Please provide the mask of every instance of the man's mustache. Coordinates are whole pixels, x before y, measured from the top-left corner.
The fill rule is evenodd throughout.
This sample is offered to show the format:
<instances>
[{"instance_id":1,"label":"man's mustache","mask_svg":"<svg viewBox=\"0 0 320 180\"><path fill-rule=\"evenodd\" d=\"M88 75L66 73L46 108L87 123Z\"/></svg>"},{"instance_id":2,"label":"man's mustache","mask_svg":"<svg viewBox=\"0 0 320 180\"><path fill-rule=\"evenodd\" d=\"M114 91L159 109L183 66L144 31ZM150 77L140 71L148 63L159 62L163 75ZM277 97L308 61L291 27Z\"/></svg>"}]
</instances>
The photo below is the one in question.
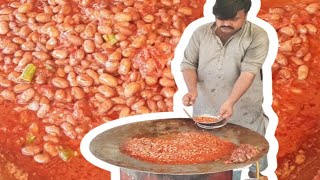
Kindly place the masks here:
<instances>
[{"instance_id":1,"label":"man's mustache","mask_svg":"<svg viewBox=\"0 0 320 180\"><path fill-rule=\"evenodd\" d=\"M219 28L223 28L234 29L233 27L227 26L222 26Z\"/></svg>"}]
</instances>

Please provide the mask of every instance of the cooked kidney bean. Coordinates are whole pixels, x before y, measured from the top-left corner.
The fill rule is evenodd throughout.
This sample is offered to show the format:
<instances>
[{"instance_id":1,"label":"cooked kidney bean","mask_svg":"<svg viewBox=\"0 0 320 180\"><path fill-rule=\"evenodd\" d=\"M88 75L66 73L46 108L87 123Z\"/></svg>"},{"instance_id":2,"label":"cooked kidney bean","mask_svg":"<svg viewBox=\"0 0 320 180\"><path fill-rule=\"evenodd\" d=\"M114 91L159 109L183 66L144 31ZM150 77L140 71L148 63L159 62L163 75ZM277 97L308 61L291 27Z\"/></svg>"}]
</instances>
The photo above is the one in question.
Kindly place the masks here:
<instances>
[{"instance_id":1,"label":"cooked kidney bean","mask_svg":"<svg viewBox=\"0 0 320 180\"><path fill-rule=\"evenodd\" d=\"M113 104L113 102L109 99L108 99L104 102L102 102L98 108L98 112L99 114L103 114L110 110L112 108Z\"/></svg>"},{"instance_id":2,"label":"cooked kidney bean","mask_svg":"<svg viewBox=\"0 0 320 180\"><path fill-rule=\"evenodd\" d=\"M50 125L52 126L45 126L45 130L49 135L56 136L61 136L61 131L59 127L55 125Z\"/></svg>"},{"instance_id":3,"label":"cooked kidney bean","mask_svg":"<svg viewBox=\"0 0 320 180\"><path fill-rule=\"evenodd\" d=\"M53 156L53 157L58 155L58 149L57 145L54 145L54 144L50 142L46 142L43 147L44 151L45 151L52 156Z\"/></svg>"},{"instance_id":4,"label":"cooked kidney bean","mask_svg":"<svg viewBox=\"0 0 320 180\"><path fill-rule=\"evenodd\" d=\"M32 145L24 147L21 149L22 154L29 156L32 156L38 154L41 150L40 146L35 145Z\"/></svg>"},{"instance_id":5,"label":"cooked kidney bean","mask_svg":"<svg viewBox=\"0 0 320 180\"><path fill-rule=\"evenodd\" d=\"M298 72L298 79L299 79L303 80L307 78L309 71L309 69L307 65L301 65L300 67L299 65Z\"/></svg>"},{"instance_id":6,"label":"cooked kidney bean","mask_svg":"<svg viewBox=\"0 0 320 180\"><path fill-rule=\"evenodd\" d=\"M114 19L116 22L127 22L132 20L132 15L129 13L121 12L119 12L115 14Z\"/></svg>"},{"instance_id":7,"label":"cooked kidney bean","mask_svg":"<svg viewBox=\"0 0 320 180\"><path fill-rule=\"evenodd\" d=\"M53 48L58 44L58 40L54 37L53 37L49 39L46 44L46 48L49 50L55 49Z\"/></svg>"},{"instance_id":8,"label":"cooked kidney bean","mask_svg":"<svg viewBox=\"0 0 320 180\"><path fill-rule=\"evenodd\" d=\"M20 104L24 104L29 102L34 96L36 92L33 88L30 88L22 92L18 99L18 103Z\"/></svg>"},{"instance_id":9,"label":"cooked kidney bean","mask_svg":"<svg viewBox=\"0 0 320 180\"><path fill-rule=\"evenodd\" d=\"M41 23L44 23L51 22L52 15L48 13L40 13L36 16L36 20Z\"/></svg>"},{"instance_id":10,"label":"cooked kidney bean","mask_svg":"<svg viewBox=\"0 0 320 180\"><path fill-rule=\"evenodd\" d=\"M102 102L106 101L107 99L107 97L100 93L96 93L94 97L97 101Z\"/></svg>"},{"instance_id":11,"label":"cooked kidney bean","mask_svg":"<svg viewBox=\"0 0 320 180\"><path fill-rule=\"evenodd\" d=\"M290 87L289 91L290 89L290 93L291 92L295 94L302 94L303 92L304 91L300 88L294 87Z\"/></svg>"},{"instance_id":12,"label":"cooked kidney bean","mask_svg":"<svg viewBox=\"0 0 320 180\"><path fill-rule=\"evenodd\" d=\"M100 83L99 80L99 74L95 71L91 69L87 69L86 72L86 74L92 78L94 82L95 85L98 85Z\"/></svg>"},{"instance_id":13,"label":"cooked kidney bean","mask_svg":"<svg viewBox=\"0 0 320 180\"><path fill-rule=\"evenodd\" d=\"M114 76L107 74L100 74L99 78L99 82L102 84L108 85L108 86L112 87L116 87L118 83L117 84L117 80Z\"/></svg>"},{"instance_id":14,"label":"cooked kidney bean","mask_svg":"<svg viewBox=\"0 0 320 180\"><path fill-rule=\"evenodd\" d=\"M70 72L67 77L67 79L69 82L71 86L78 86L78 83L76 77L76 73L74 72Z\"/></svg>"},{"instance_id":15,"label":"cooked kidney bean","mask_svg":"<svg viewBox=\"0 0 320 180\"><path fill-rule=\"evenodd\" d=\"M94 36L95 32L95 28L93 24L88 24L85 29L84 32L85 36L89 38L95 37Z\"/></svg>"},{"instance_id":16,"label":"cooked kidney bean","mask_svg":"<svg viewBox=\"0 0 320 180\"><path fill-rule=\"evenodd\" d=\"M31 84L25 83L20 83L22 84L18 84L14 86L13 90L14 92L19 94L20 93L21 93L26 90L30 88L31 88Z\"/></svg>"},{"instance_id":17,"label":"cooked kidney bean","mask_svg":"<svg viewBox=\"0 0 320 180\"><path fill-rule=\"evenodd\" d=\"M33 156L35 162L36 161L38 163L48 163L50 160L50 156L47 154L41 153L43 154L38 154Z\"/></svg>"},{"instance_id":18,"label":"cooked kidney bean","mask_svg":"<svg viewBox=\"0 0 320 180\"><path fill-rule=\"evenodd\" d=\"M1 94L3 98L10 101L15 101L16 97L15 98L15 93L12 91L6 89L4 90L0 93L0 96Z\"/></svg>"},{"instance_id":19,"label":"cooked kidney bean","mask_svg":"<svg viewBox=\"0 0 320 180\"><path fill-rule=\"evenodd\" d=\"M34 111L38 111L40 106L39 105L39 101L31 101L33 102L29 103L28 108L29 110Z\"/></svg>"},{"instance_id":20,"label":"cooked kidney bean","mask_svg":"<svg viewBox=\"0 0 320 180\"><path fill-rule=\"evenodd\" d=\"M83 48L86 53L93 53L95 50L95 45L93 41L91 40L85 40L83 44Z\"/></svg>"},{"instance_id":21,"label":"cooked kidney bean","mask_svg":"<svg viewBox=\"0 0 320 180\"><path fill-rule=\"evenodd\" d=\"M6 8L4 8L0 10L0 15L7 15L12 13L13 11L14 10L8 7Z\"/></svg>"},{"instance_id":22,"label":"cooked kidney bean","mask_svg":"<svg viewBox=\"0 0 320 180\"><path fill-rule=\"evenodd\" d=\"M37 116L40 118L44 118L46 116L50 109L50 106L47 104L44 104L40 105L40 106L37 112Z\"/></svg>"},{"instance_id":23,"label":"cooked kidney bean","mask_svg":"<svg viewBox=\"0 0 320 180\"><path fill-rule=\"evenodd\" d=\"M133 104L131 105L131 109L134 110L136 110L140 108L140 106L144 106L145 105L145 101L142 99L139 100Z\"/></svg>"},{"instance_id":24,"label":"cooked kidney bean","mask_svg":"<svg viewBox=\"0 0 320 180\"><path fill-rule=\"evenodd\" d=\"M125 97L129 98L130 97L137 93L140 89L141 88L139 83L135 82L133 82L129 83L126 87L125 85L124 93Z\"/></svg>"},{"instance_id":25,"label":"cooked kidney bean","mask_svg":"<svg viewBox=\"0 0 320 180\"><path fill-rule=\"evenodd\" d=\"M104 95L104 96L109 98L114 96L116 95L116 91L111 87L106 85L102 85L98 87L98 92L99 92Z\"/></svg>"},{"instance_id":26,"label":"cooked kidney bean","mask_svg":"<svg viewBox=\"0 0 320 180\"><path fill-rule=\"evenodd\" d=\"M282 27L279 31L279 32L284 34L288 36L294 36L295 32L295 29L291 26L285 26L287 27Z\"/></svg>"},{"instance_id":27,"label":"cooked kidney bean","mask_svg":"<svg viewBox=\"0 0 320 180\"><path fill-rule=\"evenodd\" d=\"M316 31L318 31L316 26L312 24L306 24L304 25L307 29L309 34L314 35L318 32Z\"/></svg>"},{"instance_id":28,"label":"cooked kidney bean","mask_svg":"<svg viewBox=\"0 0 320 180\"><path fill-rule=\"evenodd\" d=\"M89 75L85 74L79 74L76 79L78 84L81 86L86 87L91 86L93 84L93 80Z\"/></svg>"},{"instance_id":29,"label":"cooked kidney bean","mask_svg":"<svg viewBox=\"0 0 320 180\"><path fill-rule=\"evenodd\" d=\"M59 49L61 50L55 50L52 52L52 56L57 59L65 59L68 55L68 51L64 49Z\"/></svg>"},{"instance_id":30,"label":"cooked kidney bean","mask_svg":"<svg viewBox=\"0 0 320 180\"><path fill-rule=\"evenodd\" d=\"M70 123L66 122L63 122L61 125L61 127L64 131L65 135L71 138L71 139L75 139L77 135L77 134L73 127Z\"/></svg>"},{"instance_id":31,"label":"cooked kidney bean","mask_svg":"<svg viewBox=\"0 0 320 180\"><path fill-rule=\"evenodd\" d=\"M116 97L111 98L111 99L114 103L115 104L126 104L126 99L124 97L120 96Z\"/></svg>"},{"instance_id":32,"label":"cooked kidney bean","mask_svg":"<svg viewBox=\"0 0 320 180\"><path fill-rule=\"evenodd\" d=\"M105 68L107 72L113 74L117 72L118 70L119 65L120 65L119 61L107 61L105 64Z\"/></svg>"},{"instance_id":33,"label":"cooked kidney bean","mask_svg":"<svg viewBox=\"0 0 320 180\"><path fill-rule=\"evenodd\" d=\"M131 66L131 61L129 59L125 58L123 58L120 63L118 70L118 73L122 75L126 75L130 72Z\"/></svg>"},{"instance_id":34,"label":"cooked kidney bean","mask_svg":"<svg viewBox=\"0 0 320 180\"><path fill-rule=\"evenodd\" d=\"M169 87L165 87L161 90L161 94L162 93L164 97L169 98L173 98L173 97L175 93L176 92L174 88Z\"/></svg>"},{"instance_id":35,"label":"cooked kidney bean","mask_svg":"<svg viewBox=\"0 0 320 180\"><path fill-rule=\"evenodd\" d=\"M121 109L119 114L119 118L121 118L126 117L130 115L130 108L126 107L125 107Z\"/></svg>"},{"instance_id":36,"label":"cooked kidney bean","mask_svg":"<svg viewBox=\"0 0 320 180\"><path fill-rule=\"evenodd\" d=\"M52 100L54 97L54 92L53 88L47 87L41 87L40 90L40 94L49 99L50 100Z\"/></svg>"},{"instance_id":37,"label":"cooked kidney bean","mask_svg":"<svg viewBox=\"0 0 320 180\"><path fill-rule=\"evenodd\" d=\"M133 30L128 27L123 26L119 26L117 29L119 33L119 35L122 35L126 37L126 36L130 36L133 35ZM116 37L115 37L116 39L118 38Z\"/></svg>"},{"instance_id":38,"label":"cooked kidney bean","mask_svg":"<svg viewBox=\"0 0 320 180\"><path fill-rule=\"evenodd\" d=\"M29 132L35 134L39 133L39 127L38 123L34 122L30 124L32 125L29 126Z\"/></svg>"},{"instance_id":39,"label":"cooked kidney bean","mask_svg":"<svg viewBox=\"0 0 320 180\"><path fill-rule=\"evenodd\" d=\"M8 43L7 46L1 51L5 54L14 54L19 48L19 46L17 44L13 43Z\"/></svg>"},{"instance_id":40,"label":"cooked kidney bean","mask_svg":"<svg viewBox=\"0 0 320 180\"><path fill-rule=\"evenodd\" d=\"M132 47L136 48L140 48L146 43L147 37L144 35L138 35L133 41L131 45Z\"/></svg>"},{"instance_id":41,"label":"cooked kidney bean","mask_svg":"<svg viewBox=\"0 0 320 180\"><path fill-rule=\"evenodd\" d=\"M150 113L150 110L145 106L139 106L139 108L138 106L136 110L135 110L137 114L145 114Z\"/></svg>"},{"instance_id":42,"label":"cooked kidney bean","mask_svg":"<svg viewBox=\"0 0 320 180\"><path fill-rule=\"evenodd\" d=\"M107 24L101 24L103 25L99 25L97 28L98 32L104 35L107 35L112 33L112 28Z\"/></svg>"},{"instance_id":43,"label":"cooked kidney bean","mask_svg":"<svg viewBox=\"0 0 320 180\"><path fill-rule=\"evenodd\" d=\"M167 109L166 103L162 100L158 100L160 101L157 101L157 104L158 108L161 112L165 112Z\"/></svg>"},{"instance_id":44,"label":"cooked kidney bean","mask_svg":"<svg viewBox=\"0 0 320 180\"><path fill-rule=\"evenodd\" d=\"M71 89L71 93L74 97L75 99L79 100L84 98L85 96L85 94L83 90L79 87L72 87Z\"/></svg>"},{"instance_id":45,"label":"cooked kidney bean","mask_svg":"<svg viewBox=\"0 0 320 180\"><path fill-rule=\"evenodd\" d=\"M111 53L108 59L110 61L117 61L121 60L121 52L117 51L113 51L115 52Z\"/></svg>"},{"instance_id":46,"label":"cooked kidney bean","mask_svg":"<svg viewBox=\"0 0 320 180\"><path fill-rule=\"evenodd\" d=\"M18 12L21 13L26 13L32 10L33 6L32 3L26 3L22 4L18 9Z\"/></svg>"},{"instance_id":47,"label":"cooked kidney bean","mask_svg":"<svg viewBox=\"0 0 320 180\"><path fill-rule=\"evenodd\" d=\"M49 60L50 58L50 56L45 52L33 52L32 55L37 59L43 61Z\"/></svg>"},{"instance_id":48,"label":"cooked kidney bean","mask_svg":"<svg viewBox=\"0 0 320 180\"><path fill-rule=\"evenodd\" d=\"M60 77L56 77L52 79L52 83L55 87L60 88L65 88L69 87L69 82L65 79Z\"/></svg>"},{"instance_id":49,"label":"cooked kidney bean","mask_svg":"<svg viewBox=\"0 0 320 180\"><path fill-rule=\"evenodd\" d=\"M105 64L106 60L107 62L107 57L101 53L94 53L93 56L95 59L95 60L101 64Z\"/></svg>"},{"instance_id":50,"label":"cooked kidney bean","mask_svg":"<svg viewBox=\"0 0 320 180\"><path fill-rule=\"evenodd\" d=\"M66 97L66 92L62 89L58 89L55 93L54 98L55 100L60 101L64 100Z\"/></svg>"},{"instance_id":51,"label":"cooked kidney bean","mask_svg":"<svg viewBox=\"0 0 320 180\"><path fill-rule=\"evenodd\" d=\"M135 50L133 48L127 47L129 48L125 48L122 52L122 56L127 57L127 58L131 57L135 54Z\"/></svg>"},{"instance_id":52,"label":"cooked kidney bean","mask_svg":"<svg viewBox=\"0 0 320 180\"><path fill-rule=\"evenodd\" d=\"M59 141L60 141L58 137L50 135L45 135L44 137L43 135L43 140L49 142L55 143L59 143Z\"/></svg>"},{"instance_id":53,"label":"cooked kidney bean","mask_svg":"<svg viewBox=\"0 0 320 180\"><path fill-rule=\"evenodd\" d=\"M166 78L162 78L159 80L159 84L165 87L171 87L175 86L175 84L174 80Z\"/></svg>"},{"instance_id":54,"label":"cooked kidney bean","mask_svg":"<svg viewBox=\"0 0 320 180\"><path fill-rule=\"evenodd\" d=\"M1 35L5 35L10 31L8 22L6 21L0 21L0 33Z\"/></svg>"},{"instance_id":55,"label":"cooked kidney bean","mask_svg":"<svg viewBox=\"0 0 320 180\"><path fill-rule=\"evenodd\" d=\"M1 77L0 80L0 86L5 87L11 87L12 86L12 82L10 80L4 79Z\"/></svg>"},{"instance_id":56,"label":"cooked kidney bean","mask_svg":"<svg viewBox=\"0 0 320 180\"><path fill-rule=\"evenodd\" d=\"M153 76L147 76L145 79L146 84L150 86L156 85L158 82L158 78Z\"/></svg>"},{"instance_id":57,"label":"cooked kidney bean","mask_svg":"<svg viewBox=\"0 0 320 180\"><path fill-rule=\"evenodd\" d=\"M83 43L84 42L82 38L78 36L71 34L69 35L68 36L68 41L73 44L77 46L81 46Z\"/></svg>"}]
</instances>

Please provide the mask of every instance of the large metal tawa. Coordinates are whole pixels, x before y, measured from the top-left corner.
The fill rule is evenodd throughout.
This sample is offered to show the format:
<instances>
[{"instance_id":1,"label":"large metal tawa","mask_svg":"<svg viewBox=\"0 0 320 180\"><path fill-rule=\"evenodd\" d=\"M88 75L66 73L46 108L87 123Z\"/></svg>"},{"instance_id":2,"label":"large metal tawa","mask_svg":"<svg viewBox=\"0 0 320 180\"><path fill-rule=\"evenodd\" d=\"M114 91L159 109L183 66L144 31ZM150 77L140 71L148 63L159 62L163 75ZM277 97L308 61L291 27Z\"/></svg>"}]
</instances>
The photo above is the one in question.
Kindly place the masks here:
<instances>
[{"instance_id":1,"label":"large metal tawa","mask_svg":"<svg viewBox=\"0 0 320 180\"><path fill-rule=\"evenodd\" d=\"M116 127L105 131L94 138L90 144L90 152L98 158L110 164L124 168L138 171L159 174L185 175L215 173L234 169L241 168L254 163L267 153L269 146L265 138L261 135L249 129L236 125L230 123L220 129L207 130L199 128L191 119L183 118L176 118L172 119L165 119L137 122ZM238 145L243 143L252 145L264 150L259 153L259 155L252 159L242 163L232 164L225 164L222 160L199 164L182 165L178 165L156 164L136 159L125 154L120 151L120 147L125 140L134 137L156 137L156 136L174 132L191 132L189 131L207 132L226 140L230 141Z\"/></svg>"}]
</instances>

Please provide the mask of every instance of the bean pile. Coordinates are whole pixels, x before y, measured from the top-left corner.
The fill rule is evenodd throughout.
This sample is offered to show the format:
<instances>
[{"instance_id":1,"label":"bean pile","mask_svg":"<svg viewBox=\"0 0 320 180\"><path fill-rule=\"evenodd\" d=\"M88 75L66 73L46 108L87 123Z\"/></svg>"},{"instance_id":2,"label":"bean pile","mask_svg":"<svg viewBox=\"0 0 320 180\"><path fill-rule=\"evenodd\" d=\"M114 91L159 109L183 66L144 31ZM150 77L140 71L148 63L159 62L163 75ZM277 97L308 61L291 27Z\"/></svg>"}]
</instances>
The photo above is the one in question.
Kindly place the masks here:
<instances>
[{"instance_id":1,"label":"bean pile","mask_svg":"<svg viewBox=\"0 0 320 180\"><path fill-rule=\"evenodd\" d=\"M133 138L126 141L122 146L122 151L127 154L138 159L148 161L155 163L164 164L194 164L201 163L210 162L224 158L230 156L235 147L233 143L219 138L207 132L184 132L180 133L172 133L160 136L153 138L144 137L140 138Z\"/></svg>"},{"instance_id":2,"label":"bean pile","mask_svg":"<svg viewBox=\"0 0 320 180\"><path fill-rule=\"evenodd\" d=\"M192 119L194 120L194 121L198 123L214 123L220 120L218 118L210 117L197 117Z\"/></svg>"},{"instance_id":3,"label":"bean pile","mask_svg":"<svg viewBox=\"0 0 320 180\"><path fill-rule=\"evenodd\" d=\"M14 110L20 112L33 111L40 120L29 123L29 129L23 135L25 139L21 151L25 155L32 156L37 163L48 163L52 157L59 156L64 160L76 155L78 150L63 147L64 142L79 141L92 128L104 122L131 115L155 112L172 111L173 104L172 99L177 89L171 71L170 64L173 57L173 53L183 31L189 23L201 15L195 11L201 9L204 2L195 0L116 0L112 1L94 0L25 0L15 1L8 0L0 2L0 100L10 101L16 104Z\"/></svg>"},{"instance_id":4,"label":"bean pile","mask_svg":"<svg viewBox=\"0 0 320 180\"><path fill-rule=\"evenodd\" d=\"M277 57L272 68L273 72L273 107L279 118L279 123L277 128L276 135L279 145L278 159L290 153L298 152L299 148L314 129L319 129L318 122L320 115L319 94L318 94L320 82L319 80L320 58L319 44L320 4L318 1L311 2L286 3L284 6L273 6L270 8L261 10L259 16L271 24L276 29L279 40L279 49ZM290 173L283 173L291 171L295 168L289 169L295 166L287 166L280 160L278 164L277 174L279 179L290 179Z\"/></svg>"}]
</instances>

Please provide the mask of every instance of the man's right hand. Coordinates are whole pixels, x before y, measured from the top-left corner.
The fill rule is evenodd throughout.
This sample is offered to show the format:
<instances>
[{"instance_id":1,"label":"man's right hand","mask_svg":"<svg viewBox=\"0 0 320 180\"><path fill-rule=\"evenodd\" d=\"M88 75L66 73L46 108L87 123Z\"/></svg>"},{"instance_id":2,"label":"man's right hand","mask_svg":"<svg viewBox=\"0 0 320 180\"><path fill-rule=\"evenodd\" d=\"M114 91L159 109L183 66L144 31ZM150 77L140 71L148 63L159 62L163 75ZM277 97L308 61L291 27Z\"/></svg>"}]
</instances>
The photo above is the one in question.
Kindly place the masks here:
<instances>
[{"instance_id":1,"label":"man's right hand","mask_svg":"<svg viewBox=\"0 0 320 180\"><path fill-rule=\"evenodd\" d=\"M190 106L194 104L194 102L197 97L197 92L189 92L184 95L182 100L184 105L186 106Z\"/></svg>"}]
</instances>

